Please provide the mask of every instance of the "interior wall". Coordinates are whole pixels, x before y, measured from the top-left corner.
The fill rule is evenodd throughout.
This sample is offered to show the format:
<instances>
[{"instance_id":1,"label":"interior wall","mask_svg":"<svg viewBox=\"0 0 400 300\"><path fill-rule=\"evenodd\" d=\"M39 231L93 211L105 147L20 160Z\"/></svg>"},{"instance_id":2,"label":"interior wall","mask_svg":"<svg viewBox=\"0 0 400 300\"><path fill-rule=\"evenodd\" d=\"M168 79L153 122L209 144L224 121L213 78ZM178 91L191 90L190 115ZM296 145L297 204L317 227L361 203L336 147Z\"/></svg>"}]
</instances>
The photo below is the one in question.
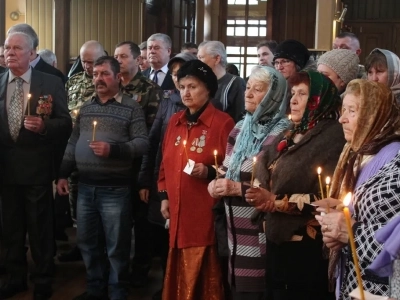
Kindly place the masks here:
<instances>
[{"instance_id":1,"label":"interior wall","mask_svg":"<svg viewBox=\"0 0 400 300\"><path fill-rule=\"evenodd\" d=\"M25 17L26 7L26 1L24 0L6 0L5 5L5 11L4 15L5 21L5 31L6 31L12 26L21 23L25 23L26 21ZM15 11L17 11L21 13L18 20L14 21L10 18L10 13ZM1 41L2 45L3 41Z\"/></svg>"},{"instance_id":2,"label":"interior wall","mask_svg":"<svg viewBox=\"0 0 400 300\"><path fill-rule=\"evenodd\" d=\"M142 2L138 0L71 0L71 15L70 38L70 57L78 56L80 47L85 41L92 40L98 40L109 54L113 54L115 46L118 43L126 40L130 40L139 44L142 42Z\"/></svg>"},{"instance_id":3,"label":"interior wall","mask_svg":"<svg viewBox=\"0 0 400 300\"><path fill-rule=\"evenodd\" d=\"M53 0L26 0L26 23L32 26L36 32L39 38L39 44L38 49L49 49L54 51L53 32L54 34L53 17L53 11L54 9L53 4ZM21 24L23 22L16 22Z\"/></svg>"}]
</instances>

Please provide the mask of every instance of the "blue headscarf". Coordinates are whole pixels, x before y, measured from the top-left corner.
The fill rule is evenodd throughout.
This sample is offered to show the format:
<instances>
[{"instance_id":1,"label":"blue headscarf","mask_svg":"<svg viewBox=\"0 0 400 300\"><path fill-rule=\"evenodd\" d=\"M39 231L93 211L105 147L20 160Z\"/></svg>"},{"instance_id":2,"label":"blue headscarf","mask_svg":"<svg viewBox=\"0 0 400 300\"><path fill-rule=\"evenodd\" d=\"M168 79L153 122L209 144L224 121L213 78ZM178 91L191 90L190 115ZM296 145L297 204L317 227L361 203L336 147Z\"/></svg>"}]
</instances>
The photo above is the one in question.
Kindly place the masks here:
<instances>
[{"instance_id":1,"label":"blue headscarf","mask_svg":"<svg viewBox=\"0 0 400 300\"><path fill-rule=\"evenodd\" d=\"M238 123L243 122L240 133L238 134L226 176L226 178L236 181L240 181L241 164L247 159L255 156L261 152L263 144L266 138L271 134L277 135L289 126L289 122L285 115L288 100L286 96L287 88L286 80L279 72L272 68L264 66L258 66L254 68L263 68L267 70L270 75L271 79L268 91L258 106L253 114L246 112L245 118Z\"/></svg>"}]
</instances>

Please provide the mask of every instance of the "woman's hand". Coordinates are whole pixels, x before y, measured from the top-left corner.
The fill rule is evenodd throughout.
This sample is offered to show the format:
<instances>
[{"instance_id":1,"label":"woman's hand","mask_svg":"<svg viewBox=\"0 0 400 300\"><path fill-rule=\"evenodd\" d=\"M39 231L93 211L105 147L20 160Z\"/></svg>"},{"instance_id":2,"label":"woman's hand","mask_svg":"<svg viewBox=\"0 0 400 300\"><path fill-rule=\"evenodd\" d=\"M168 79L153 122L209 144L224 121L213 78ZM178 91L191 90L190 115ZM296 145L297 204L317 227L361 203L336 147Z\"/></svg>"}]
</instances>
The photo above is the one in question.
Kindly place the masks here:
<instances>
[{"instance_id":1,"label":"woman's hand","mask_svg":"<svg viewBox=\"0 0 400 300\"><path fill-rule=\"evenodd\" d=\"M216 198L216 199L220 198L220 196L216 194L215 190L216 180L212 180L209 184L208 187L208 191L210 195L212 198Z\"/></svg>"},{"instance_id":2,"label":"woman's hand","mask_svg":"<svg viewBox=\"0 0 400 300\"><path fill-rule=\"evenodd\" d=\"M229 196L242 196L241 187L241 183L237 182L227 179L223 178L225 179L218 179L216 180L214 190L215 190L214 194L218 197Z\"/></svg>"},{"instance_id":3,"label":"woman's hand","mask_svg":"<svg viewBox=\"0 0 400 300\"><path fill-rule=\"evenodd\" d=\"M317 211L326 213L323 215L316 215L315 217L318 221L320 223L324 241L326 241L327 247L335 249L341 245L340 248L347 244L349 239L347 229L345 218L343 212L335 210L331 210L328 214L325 208L319 207Z\"/></svg>"},{"instance_id":4,"label":"woman's hand","mask_svg":"<svg viewBox=\"0 0 400 300\"><path fill-rule=\"evenodd\" d=\"M169 219L170 218L169 207L169 200L162 200L161 203L161 210L160 210L162 215L165 219Z\"/></svg>"},{"instance_id":5,"label":"woman's hand","mask_svg":"<svg viewBox=\"0 0 400 300\"><path fill-rule=\"evenodd\" d=\"M207 178L208 172L208 170L206 166L202 163L196 163L190 175L197 178L203 179Z\"/></svg>"},{"instance_id":6,"label":"woman's hand","mask_svg":"<svg viewBox=\"0 0 400 300\"><path fill-rule=\"evenodd\" d=\"M246 192L245 197L247 202L252 206L253 206L257 209L266 212L273 212L275 209L275 201L276 195L273 194L267 190L263 188L257 187L252 187L246 190Z\"/></svg>"}]
</instances>

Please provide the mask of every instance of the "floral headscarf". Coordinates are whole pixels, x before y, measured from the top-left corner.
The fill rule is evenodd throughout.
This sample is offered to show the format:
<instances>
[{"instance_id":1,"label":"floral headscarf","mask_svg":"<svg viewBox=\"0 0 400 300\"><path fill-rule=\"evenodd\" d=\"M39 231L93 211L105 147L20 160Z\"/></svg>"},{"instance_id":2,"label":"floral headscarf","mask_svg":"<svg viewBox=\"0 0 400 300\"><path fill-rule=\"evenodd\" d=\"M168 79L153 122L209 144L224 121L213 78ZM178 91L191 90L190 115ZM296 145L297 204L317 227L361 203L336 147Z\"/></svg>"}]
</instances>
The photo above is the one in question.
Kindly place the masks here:
<instances>
[{"instance_id":1,"label":"floral headscarf","mask_svg":"<svg viewBox=\"0 0 400 300\"><path fill-rule=\"evenodd\" d=\"M294 136L298 133L304 134L311 129L315 127L317 123L323 119L339 119L339 115L340 97L336 87L331 80L321 73L314 71L307 71L310 81L308 102L302 118L299 124L293 127L285 138L285 139L280 142L277 150L280 152L287 149L294 144L293 140Z\"/></svg>"}]
</instances>

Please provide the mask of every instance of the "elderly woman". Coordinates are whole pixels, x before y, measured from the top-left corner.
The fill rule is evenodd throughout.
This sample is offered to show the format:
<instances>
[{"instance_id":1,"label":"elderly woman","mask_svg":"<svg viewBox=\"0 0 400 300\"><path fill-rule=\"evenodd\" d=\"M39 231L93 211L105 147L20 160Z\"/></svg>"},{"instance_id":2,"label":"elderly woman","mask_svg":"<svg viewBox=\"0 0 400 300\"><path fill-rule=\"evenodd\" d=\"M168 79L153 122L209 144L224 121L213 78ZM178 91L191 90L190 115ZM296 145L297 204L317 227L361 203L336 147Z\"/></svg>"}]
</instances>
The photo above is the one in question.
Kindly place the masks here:
<instances>
[{"instance_id":1,"label":"elderly woman","mask_svg":"<svg viewBox=\"0 0 400 300\"><path fill-rule=\"evenodd\" d=\"M165 271L168 253L168 232L165 228L166 222L160 211L161 201L158 196L157 182L162 156L162 146L165 132L170 119L172 115L187 108L183 105L179 91L179 85L177 79L177 73L181 66L187 61L198 59L190 53L179 53L169 61L168 66L170 72L176 88L168 97L161 101L153 124L150 131L149 136L150 146L146 155L144 155L138 181L140 199L144 202L148 204L148 219L151 224L148 224L149 230L143 234L151 235L150 239L147 235L149 258L153 254L160 256L163 269ZM141 276L138 280L146 280L148 271L150 267L143 272L137 272ZM153 297L153 299L161 299L161 291L158 291Z\"/></svg>"},{"instance_id":2,"label":"elderly woman","mask_svg":"<svg viewBox=\"0 0 400 300\"><path fill-rule=\"evenodd\" d=\"M338 115L340 99L335 86L328 78L317 72L309 71L297 73L290 80L292 96L290 104L293 127L287 132L280 134L271 146L267 147L261 161L257 163L258 169L255 176L261 182L261 187L254 187L247 190L245 196L247 201L260 210L267 212L265 217L266 237L266 279L267 299L272 300L301 299L313 300L330 299L334 295L328 291L328 282L327 278L328 260L322 251L323 247L320 225L314 219L314 207L311 203L319 198L318 180L316 171L318 167L322 167L324 176L332 174L344 144L343 132L338 121Z\"/></svg>"},{"instance_id":3,"label":"elderly woman","mask_svg":"<svg viewBox=\"0 0 400 300\"><path fill-rule=\"evenodd\" d=\"M198 59L207 64L213 71L217 77L218 81L218 89L213 100L221 102L223 111L229 114L235 122L237 122L242 119L244 108L244 97L245 83L243 79L237 76L231 74L226 72L227 60L227 56L224 44L218 41L208 41L200 43L197 55Z\"/></svg>"},{"instance_id":4,"label":"elderly woman","mask_svg":"<svg viewBox=\"0 0 400 300\"><path fill-rule=\"evenodd\" d=\"M209 186L209 192L215 198L223 198L227 215L229 248L230 252L229 261L229 280L231 287L233 299L264 299L265 287L264 271L265 259L265 237L257 224L252 224L250 217L255 210L245 200L243 191L248 188L252 172L253 158L259 154L263 147L269 145L278 134L288 127L290 121L285 117L286 99L286 81L280 73L269 67L257 66L253 68L246 87L245 98L246 115L244 119L238 122L229 136L227 149L222 168L223 173L227 172L225 178L212 181Z\"/></svg>"},{"instance_id":5,"label":"elderly woman","mask_svg":"<svg viewBox=\"0 0 400 300\"><path fill-rule=\"evenodd\" d=\"M347 192L353 192L352 202L354 209L352 219L353 229L361 273L363 280L363 288L373 294L388 296L388 282L387 278L374 275L365 270L380 252L382 248L374 236L375 232L384 225L400 210L400 172L399 168L400 134L400 121L399 112L389 88L382 84L364 80L358 79L350 82L346 90L340 119L347 142L342 153L335 172L330 197L338 199L342 199ZM338 286L340 290L339 299L351 299L349 293L358 286L353 262L348 253L348 235L342 211L331 211L323 216L315 216L323 228L324 241L328 247L332 249L329 274L332 279L334 275L334 266L339 267ZM343 247L342 263L340 263L338 250ZM322 207L317 210L326 212Z\"/></svg>"},{"instance_id":6,"label":"elderly woman","mask_svg":"<svg viewBox=\"0 0 400 300\"><path fill-rule=\"evenodd\" d=\"M318 60L317 66L317 70L324 75L332 80L338 90L339 94L342 94L346 88L347 84L352 80L357 78L359 67L359 58L357 54L350 50L346 49L335 49L322 54Z\"/></svg>"},{"instance_id":7,"label":"elderly woman","mask_svg":"<svg viewBox=\"0 0 400 300\"><path fill-rule=\"evenodd\" d=\"M366 59L365 66L367 73L367 79L373 81L382 83L388 86L392 91L395 97L398 104L400 104L400 60L398 56L392 52L388 50L376 48L377 49L372 50L370 54Z\"/></svg>"},{"instance_id":8,"label":"elderly woman","mask_svg":"<svg viewBox=\"0 0 400 300\"><path fill-rule=\"evenodd\" d=\"M163 300L204 299L218 300L223 299L222 279L218 262L215 244L214 222L212 208L217 201L207 194L207 185L216 175L213 152L217 151L217 163L220 164L225 151L228 136L234 125L233 120L226 114L218 110L210 103L210 99L214 96L218 87L216 76L207 65L198 60L192 60L182 65L177 74L182 101L186 107L184 111L174 114L171 118L166 131L163 144L163 158L160 168L158 184L159 195L162 200L161 209L164 218L169 219L170 247L164 284Z\"/></svg>"}]
</instances>

